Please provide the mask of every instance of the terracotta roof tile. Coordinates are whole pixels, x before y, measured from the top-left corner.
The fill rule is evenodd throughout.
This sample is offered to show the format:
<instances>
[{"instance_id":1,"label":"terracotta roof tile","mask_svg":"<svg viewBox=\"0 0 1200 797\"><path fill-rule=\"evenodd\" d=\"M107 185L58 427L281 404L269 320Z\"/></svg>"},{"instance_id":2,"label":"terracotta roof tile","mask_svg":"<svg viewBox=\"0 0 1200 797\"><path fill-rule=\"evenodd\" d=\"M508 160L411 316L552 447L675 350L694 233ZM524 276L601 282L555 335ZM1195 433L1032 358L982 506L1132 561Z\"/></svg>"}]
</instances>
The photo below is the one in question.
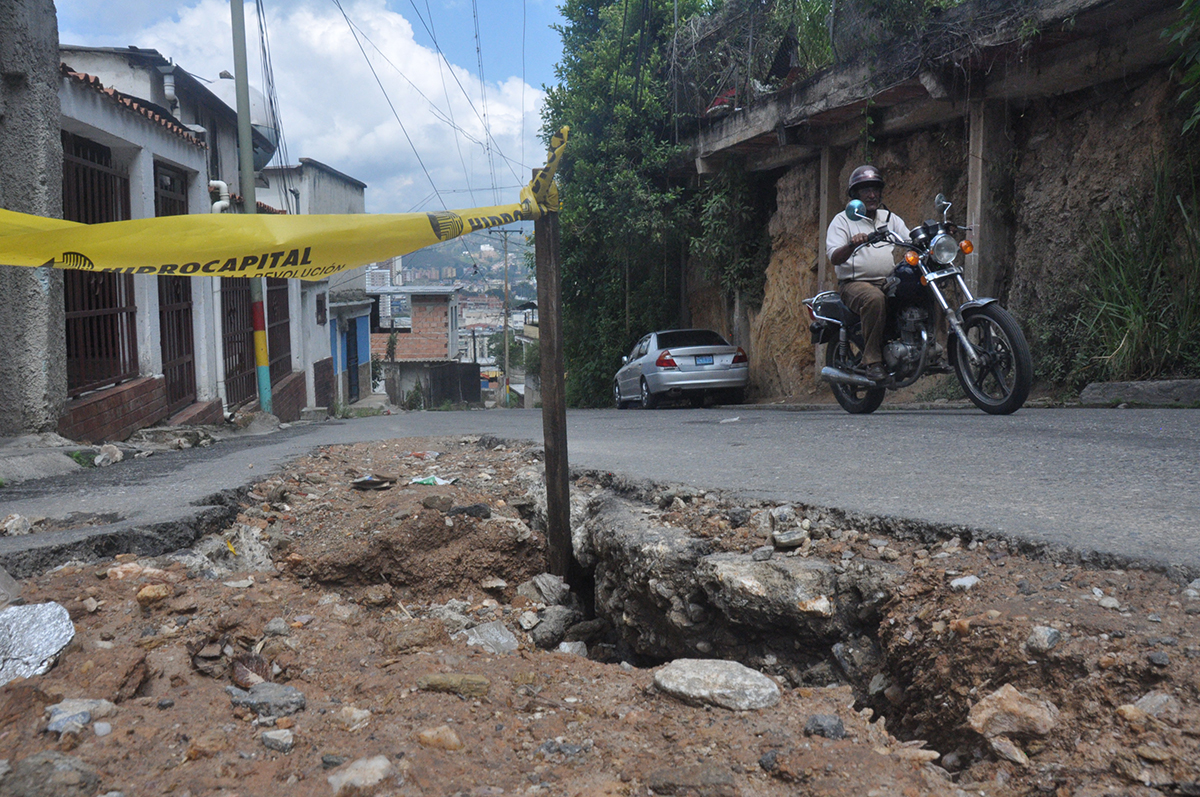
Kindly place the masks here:
<instances>
[{"instance_id":1,"label":"terracotta roof tile","mask_svg":"<svg viewBox=\"0 0 1200 797\"><path fill-rule=\"evenodd\" d=\"M108 97L114 102L147 118L152 122L162 126L175 135L196 146L206 149L206 144L198 139L187 129L174 120L163 115L143 105L136 99L120 92L113 88L106 88L98 77L73 70L63 62L60 66L60 75L92 89L98 93Z\"/></svg>"}]
</instances>

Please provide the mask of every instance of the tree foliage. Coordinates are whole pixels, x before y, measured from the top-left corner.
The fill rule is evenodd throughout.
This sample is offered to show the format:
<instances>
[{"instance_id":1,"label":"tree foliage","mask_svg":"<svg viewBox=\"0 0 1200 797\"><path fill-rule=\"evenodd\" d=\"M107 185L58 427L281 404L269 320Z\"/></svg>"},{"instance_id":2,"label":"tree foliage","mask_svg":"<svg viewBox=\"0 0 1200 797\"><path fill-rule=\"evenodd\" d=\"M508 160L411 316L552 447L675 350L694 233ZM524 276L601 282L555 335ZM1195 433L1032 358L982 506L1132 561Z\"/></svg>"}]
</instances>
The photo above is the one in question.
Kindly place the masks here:
<instances>
[{"instance_id":1,"label":"tree foliage","mask_svg":"<svg viewBox=\"0 0 1200 797\"><path fill-rule=\"evenodd\" d=\"M1197 89L1200 85L1200 0L1182 0L1179 9L1180 13L1177 22L1162 33L1179 50L1175 66L1178 73L1182 89L1179 96L1180 102L1192 102L1192 108L1182 130L1186 133L1193 129L1200 121L1200 98L1197 94Z\"/></svg>"},{"instance_id":2,"label":"tree foliage","mask_svg":"<svg viewBox=\"0 0 1200 797\"><path fill-rule=\"evenodd\" d=\"M558 173L564 203L560 217L563 319L568 402L591 407L608 401L610 385L622 355L639 336L652 329L676 325L680 316L680 285L684 248L692 221L683 186L671 179L668 166L683 153L672 141L673 127L668 56L673 28L673 0L566 0L562 7L563 56L556 68L557 85L549 88L544 121L547 134L563 125L571 126L571 144ZM682 0L681 13L698 11L698 0Z\"/></svg>"},{"instance_id":3,"label":"tree foliage","mask_svg":"<svg viewBox=\"0 0 1200 797\"><path fill-rule=\"evenodd\" d=\"M773 186L761 185L743 170L728 163L705 187L700 199L701 208L699 233L691 242L691 254L703 268L708 277L719 283L730 294L739 293L752 302L761 303L770 251L768 225L772 204L764 200L774 195Z\"/></svg>"},{"instance_id":4,"label":"tree foliage","mask_svg":"<svg viewBox=\"0 0 1200 797\"><path fill-rule=\"evenodd\" d=\"M571 126L570 146L557 174L564 203L560 214L563 324L568 403L577 406L597 406L610 401L612 380L622 355L645 332L679 325L683 313L682 277L688 256L698 257L708 274L731 294L740 292L752 300L760 295L769 248L766 230L773 188L732 171L707 182L698 192L682 183L687 148L675 142L694 133L697 117L723 84L741 84L746 101L828 64L831 51L825 19L830 0L678 0L679 26L675 27L675 0L563 0L562 53L544 110L544 138L564 125ZM775 68L784 41L794 42L784 79Z\"/></svg>"}]
</instances>

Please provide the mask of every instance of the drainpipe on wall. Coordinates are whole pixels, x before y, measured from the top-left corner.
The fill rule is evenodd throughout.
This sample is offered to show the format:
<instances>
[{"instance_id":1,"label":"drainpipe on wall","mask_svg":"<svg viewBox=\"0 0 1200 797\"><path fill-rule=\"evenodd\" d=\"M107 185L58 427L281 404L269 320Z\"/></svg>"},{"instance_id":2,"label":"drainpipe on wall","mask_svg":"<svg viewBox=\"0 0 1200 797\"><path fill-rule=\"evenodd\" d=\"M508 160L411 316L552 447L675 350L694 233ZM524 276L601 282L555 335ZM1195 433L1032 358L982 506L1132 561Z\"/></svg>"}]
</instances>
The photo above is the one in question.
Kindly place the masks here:
<instances>
[{"instance_id":1,"label":"drainpipe on wall","mask_svg":"<svg viewBox=\"0 0 1200 797\"><path fill-rule=\"evenodd\" d=\"M178 100L175 91L175 78L174 71L175 67L173 63L165 66L159 66L158 69L163 77L163 89L169 110L175 113L178 107Z\"/></svg>"},{"instance_id":2,"label":"drainpipe on wall","mask_svg":"<svg viewBox=\"0 0 1200 797\"><path fill-rule=\"evenodd\" d=\"M221 302L220 277L214 277L212 283L214 329L217 341L221 341L223 337ZM219 201L213 203L211 212L218 214L227 210L230 204L230 194L228 186L224 181L210 180L208 185L219 192ZM223 416L227 422L233 420L228 408L223 366L223 357L218 357L217 383L217 393L222 405Z\"/></svg>"}]
</instances>

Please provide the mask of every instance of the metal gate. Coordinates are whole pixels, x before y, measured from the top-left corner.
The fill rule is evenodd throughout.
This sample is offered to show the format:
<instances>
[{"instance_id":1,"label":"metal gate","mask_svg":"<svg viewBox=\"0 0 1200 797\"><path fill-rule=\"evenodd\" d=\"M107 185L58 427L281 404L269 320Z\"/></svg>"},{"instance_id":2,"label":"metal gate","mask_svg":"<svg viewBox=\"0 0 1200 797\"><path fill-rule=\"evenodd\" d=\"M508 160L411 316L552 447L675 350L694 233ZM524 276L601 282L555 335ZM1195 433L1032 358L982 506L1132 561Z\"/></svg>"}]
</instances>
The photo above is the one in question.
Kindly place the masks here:
<instances>
[{"instance_id":1,"label":"metal gate","mask_svg":"<svg viewBox=\"0 0 1200 797\"><path fill-rule=\"evenodd\" d=\"M157 278L159 299L160 344L169 415L196 401L195 355L193 334L191 279L187 277L161 276ZM188 212L186 175L181 171L155 163L155 216L183 215Z\"/></svg>"},{"instance_id":2,"label":"metal gate","mask_svg":"<svg viewBox=\"0 0 1200 797\"><path fill-rule=\"evenodd\" d=\"M69 269L64 272L68 393L70 398L138 376L138 361L132 276ZM128 176L113 166L111 149L91 140L63 132L63 218L72 222L93 223L127 220L131 217Z\"/></svg>"},{"instance_id":3,"label":"metal gate","mask_svg":"<svg viewBox=\"0 0 1200 797\"><path fill-rule=\"evenodd\" d=\"M190 277L158 277L159 311L162 364L168 403L168 414L172 414L194 402L196 397L195 363L192 318L192 294Z\"/></svg>"},{"instance_id":4,"label":"metal gate","mask_svg":"<svg viewBox=\"0 0 1200 797\"><path fill-rule=\"evenodd\" d=\"M221 278L222 329L226 399L231 408L254 399L257 394L257 386L251 301L250 278Z\"/></svg>"},{"instance_id":5,"label":"metal gate","mask_svg":"<svg viewBox=\"0 0 1200 797\"><path fill-rule=\"evenodd\" d=\"M288 280L268 277L267 282L266 298L267 332L271 384L275 384L292 373L292 363L290 347L290 317Z\"/></svg>"}]
</instances>

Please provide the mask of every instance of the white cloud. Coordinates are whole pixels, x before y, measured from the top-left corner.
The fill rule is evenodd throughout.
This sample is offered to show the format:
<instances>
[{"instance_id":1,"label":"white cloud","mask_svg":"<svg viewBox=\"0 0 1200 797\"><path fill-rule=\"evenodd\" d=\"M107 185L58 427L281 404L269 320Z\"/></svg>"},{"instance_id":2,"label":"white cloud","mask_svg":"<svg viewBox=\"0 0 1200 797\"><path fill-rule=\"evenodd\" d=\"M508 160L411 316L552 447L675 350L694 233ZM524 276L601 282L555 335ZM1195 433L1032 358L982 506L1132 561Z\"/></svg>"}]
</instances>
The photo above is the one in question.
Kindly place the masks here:
<instances>
[{"instance_id":1,"label":"white cloud","mask_svg":"<svg viewBox=\"0 0 1200 797\"><path fill-rule=\"evenodd\" d=\"M475 68L455 65L453 74L436 52L415 42L413 24L378 0L342 1L348 15L373 43L361 42L395 110L394 114L342 16L332 3L299 0L268 11L268 31L287 147L293 162L299 157L314 158L367 183L368 212L403 212L443 207L436 197L413 207L434 191L421 163L449 209L494 204L481 118L484 106ZM228 0L199 0L137 34L136 46L154 48L200 78L212 80L223 70L234 71ZM496 185L511 186L528 181L530 169L543 161L545 154L537 136L543 92L512 76L488 76L486 106L495 148L520 165L509 165L494 151ZM257 53L257 24L250 5L247 12L251 83L262 88ZM499 203L517 200L515 187L499 191ZM438 115L452 118L463 132L457 132ZM459 193L469 185L476 193Z\"/></svg>"}]
</instances>

